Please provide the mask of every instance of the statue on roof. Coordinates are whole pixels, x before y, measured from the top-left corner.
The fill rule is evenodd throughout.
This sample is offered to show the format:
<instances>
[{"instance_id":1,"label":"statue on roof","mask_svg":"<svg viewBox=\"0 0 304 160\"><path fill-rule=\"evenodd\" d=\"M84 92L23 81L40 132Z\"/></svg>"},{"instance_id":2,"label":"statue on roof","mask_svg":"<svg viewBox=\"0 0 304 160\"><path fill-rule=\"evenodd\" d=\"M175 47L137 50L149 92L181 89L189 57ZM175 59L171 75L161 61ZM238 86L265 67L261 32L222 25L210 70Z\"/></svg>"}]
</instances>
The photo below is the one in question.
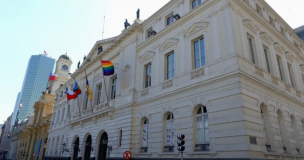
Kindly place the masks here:
<instances>
[{"instance_id":1,"label":"statue on roof","mask_svg":"<svg viewBox=\"0 0 304 160\"><path fill-rule=\"evenodd\" d=\"M130 25L127 20L127 18L124 24L126 30Z\"/></svg>"},{"instance_id":2,"label":"statue on roof","mask_svg":"<svg viewBox=\"0 0 304 160\"><path fill-rule=\"evenodd\" d=\"M77 67L79 70L80 66L80 62L79 60Z\"/></svg>"},{"instance_id":3,"label":"statue on roof","mask_svg":"<svg viewBox=\"0 0 304 160\"><path fill-rule=\"evenodd\" d=\"M137 12L137 19L139 19L140 15L140 9L138 9Z\"/></svg>"}]
</instances>

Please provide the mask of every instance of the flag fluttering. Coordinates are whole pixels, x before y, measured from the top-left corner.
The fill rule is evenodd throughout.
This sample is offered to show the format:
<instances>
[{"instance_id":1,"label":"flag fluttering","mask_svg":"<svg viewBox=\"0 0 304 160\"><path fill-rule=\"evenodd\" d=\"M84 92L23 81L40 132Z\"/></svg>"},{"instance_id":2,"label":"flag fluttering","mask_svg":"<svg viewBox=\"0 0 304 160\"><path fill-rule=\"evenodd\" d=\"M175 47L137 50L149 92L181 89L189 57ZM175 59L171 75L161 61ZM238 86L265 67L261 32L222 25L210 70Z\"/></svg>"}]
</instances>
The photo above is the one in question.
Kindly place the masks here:
<instances>
[{"instance_id":1,"label":"flag fluttering","mask_svg":"<svg viewBox=\"0 0 304 160\"><path fill-rule=\"evenodd\" d=\"M48 54L47 53L44 49L44 54Z\"/></svg>"},{"instance_id":2,"label":"flag fluttering","mask_svg":"<svg viewBox=\"0 0 304 160\"><path fill-rule=\"evenodd\" d=\"M75 80L74 89L73 87L73 92L77 94L75 95L78 95L82 93L82 92L77 82Z\"/></svg>"},{"instance_id":3,"label":"flag fluttering","mask_svg":"<svg viewBox=\"0 0 304 160\"><path fill-rule=\"evenodd\" d=\"M86 75L86 82L87 90L91 101L93 99L92 94L92 93L89 87L89 83Z\"/></svg>"},{"instance_id":4,"label":"flag fluttering","mask_svg":"<svg viewBox=\"0 0 304 160\"><path fill-rule=\"evenodd\" d=\"M49 81L53 81L57 79L56 78L57 75L53 73L50 73Z\"/></svg>"},{"instance_id":5,"label":"flag fluttering","mask_svg":"<svg viewBox=\"0 0 304 160\"><path fill-rule=\"evenodd\" d=\"M76 99L77 97L76 92L75 94L72 90L71 92L68 88L66 88L67 100Z\"/></svg>"},{"instance_id":6,"label":"flag fluttering","mask_svg":"<svg viewBox=\"0 0 304 160\"><path fill-rule=\"evenodd\" d=\"M22 108L22 103L20 101L19 105L19 108Z\"/></svg>"},{"instance_id":7,"label":"flag fluttering","mask_svg":"<svg viewBox=\"0 0 304 160\"><path fill-rule=\"evenodd\" d=\"M101 60L103 71L103 75L105 76L109 76L114 74L114 66L112 62L110 61L105 61Z\"/></svg>"}]
</instances>

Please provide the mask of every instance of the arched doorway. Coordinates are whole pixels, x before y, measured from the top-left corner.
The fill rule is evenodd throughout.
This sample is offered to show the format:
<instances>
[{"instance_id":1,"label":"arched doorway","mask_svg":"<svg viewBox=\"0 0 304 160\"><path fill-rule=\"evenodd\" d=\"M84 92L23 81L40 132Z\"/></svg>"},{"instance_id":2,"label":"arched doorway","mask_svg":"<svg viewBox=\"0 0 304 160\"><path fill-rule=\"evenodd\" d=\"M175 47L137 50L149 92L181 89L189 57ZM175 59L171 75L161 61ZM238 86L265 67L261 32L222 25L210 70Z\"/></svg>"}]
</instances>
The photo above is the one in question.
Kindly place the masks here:
<instances>
[{"instance_id":1,"label":"arched doorway","mask_svg":"<svg viewBox=\"0 0 304 160\"><path fill-rule=\"evenodd\" d=\"M84 160L89 160L90 159L90 155L92 146L92 140L91 135L89 135L86 140L85 147L85 151Z\"/></svg>"},{"instance_id":2,"label":"arched doorway","mask_svg":"<svg viewBox=\"0 0 304 160\"><path fill-rule=\"evenodd\" d=\"M79 137L77 137L73 144L73 160L77 160L79 148Z\"/></svg>"},{"instance_id":3,"label":"arched doorway","mask_svg":"<svg viewBox=\"0 0 304 160\"><path fill-rule=\"evenodd\" d=\"M99 149L99 153L98 160L105 160L106 158L107 150L108 136L106 132L104 133L103 133L100 139Z\"/></svg>"}]
</instances>

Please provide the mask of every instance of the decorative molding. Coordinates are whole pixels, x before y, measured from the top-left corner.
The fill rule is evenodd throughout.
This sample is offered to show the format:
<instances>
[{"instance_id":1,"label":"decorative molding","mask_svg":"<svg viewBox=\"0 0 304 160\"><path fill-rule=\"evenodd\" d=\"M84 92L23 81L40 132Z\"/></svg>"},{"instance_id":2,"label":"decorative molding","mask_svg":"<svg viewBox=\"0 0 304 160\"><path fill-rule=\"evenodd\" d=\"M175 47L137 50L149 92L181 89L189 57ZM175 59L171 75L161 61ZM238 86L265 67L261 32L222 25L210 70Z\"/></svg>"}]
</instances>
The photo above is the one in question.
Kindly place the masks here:
<instances>
[{"instance_id":1,"label":"decorative molding","mask_svg":"<svg viewBox=\"0 0 304 160\"><path fill-rule=\"evenodd\" d=\"M98 73L93 79L93 82L95 82L103 78L103 74L102 73Z\"/></svg>"},{"instance_id":2,"label":"decorative molding","mask_svg":"<svg viewBox=\"0 0 304 160\"><path fill-rule=\"evenodd\" d=\"M298 98L301 98L301 94L300 91L296 90L296 94Z\"/></svg>"},{"instance_id":3,"label":"decorative molding","mask_svg":"<svg viewBox=\"0 0 304 160\"><path fill-rule=\"evenodd\" d=\"M259 29L255 26L257 25L254 25L252 21L249 19L245 19L244 18L243 23L246 27L250 29L254 32L257 32Z\"/></svg>"},{"instance_id":4,"label":"decorative molding","mask_svg":"<svg viewBox=\"0 0 304 160\"><path fill-rule=\"evenodd\" d=\"M255 67L255 72L258 76L259 75L263 77L264 76L263 71L263 70L257 67Z\"/></svg>"},{"instance_id":5,"label":"decorative molding","mask_svg":"<svg viewBox=\"0 0 304 160\"><path fill-rule=\"evenodd\" d=\"M169 80L165 81L162 85L162 89L165 89L171 87L173 84L173 80Z\"/></svg>"},{"instance_id":6,"label":"decorative molding","mask_svg":"<svg viewBox=\"0 0 304 160\"><path fill-rule=\"evenodd\" d=\"M184 35L186 38L187 38L201 30L205 29L206 28L207 28L209 23L207 22L196 22L198 23L194 23Z\"/></svg>"},{"instance_id":7,"label":"decorative molding","mask_svg":"<svg viewBox=\"0 0 304 160\"><path fill-rule=\"evenodd\" d=\"M200 68L200 69L195 70L191 72L191 79L194 79L200 77L204 75L204 68Z\"/></svg>"},{"instance_id":8,"label":"decorative molding","mask_svg":"<svg viewBox=\"0 0 304 160\"><path fill-rule=\"evenodd\" d=\"M267 32L260 32L260 37L268 43L271 44L274 40L272 37L267 34Z\"/></svg>"},{"instance_id":9,"label":"decorative molding","mask_svg":"<svg viewBox=\"0 0 304 160\"><path fill-rule=\"evenodd\" d=\"M288 90L286 91L291 92L291 87L289 85L285 84L285 90Z\"/></svg>"},{"instance_id":10,"label":"decorative molding","mask_svg":"<svg viewBox=\"0 0 304 160\"><path fill-rule=\"evenodd\" d=\"M177 44L178 43L178 39L170 38L171 39L167 39L161 46L160 44L160 51L164 51L165 49L169 49L168 48L173 46Z\"/></svg>"},{"instance_id":11,"label":"decorative molding","mask_svg":"<svg viewBox=\"0 0 304 160\"><path fill-rule=\"evenodd\" d=\"M274 42L273 44L275 49L276 49L280 52L283 53L285 49L283 49L285 48L281 46L278 42Z\"/></svg>"},{"instance_id":12,"label":"decorative molding","mask_svg":"<svg viewBox=\"0 0 304 160\"><path fill-rule=\"evenodd\" d=\"M296 56L292 53L288 52L285 52L285 57L291 61L295 60Z\"/></svg>"},{"instance_id":13,"label":"decorative molding","mask_svg":"<svg viewBox=\"0 0 304 160\"><path fill-rule=\"evenodd\" d=\"M142 56L139 57L141 63L142 63L147 60L151 58L153 59L155 55L155 52L151 51L149 51L145 52Z\"/></svg>"},{"instance_id":14,"label":"decorative molding","mask_svg":"<svg viewBox=\"0 0 304 160\"><path fill-rule=\"evenodd\" d=\"M275 83L273 84L279 85L279 82L277 78L273 76L271 76L272 83Z\"/></svg>"},{"instance_id":15,"label":"decorative molding","mask_svg":"<svg viewBox=\"0 0 304 160\"><path fill-rule=\"evenodd\" d=\"M144 89L146 90L141 91L141 97L142 97L149 94L149 89Z\"/></svg>"}]
</instances>

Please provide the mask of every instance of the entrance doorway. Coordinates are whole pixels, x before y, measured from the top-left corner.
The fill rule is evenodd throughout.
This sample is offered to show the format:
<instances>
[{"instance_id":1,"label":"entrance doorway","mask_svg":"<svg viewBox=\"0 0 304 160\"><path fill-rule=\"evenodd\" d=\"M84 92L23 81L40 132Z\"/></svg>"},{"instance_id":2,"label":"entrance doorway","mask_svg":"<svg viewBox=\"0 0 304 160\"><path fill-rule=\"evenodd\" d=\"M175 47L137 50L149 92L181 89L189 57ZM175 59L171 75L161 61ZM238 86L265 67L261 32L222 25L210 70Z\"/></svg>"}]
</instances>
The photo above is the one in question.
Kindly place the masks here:
<instances>
[{"instance_id":1,"label":"entrance doorway","mask_svg":"<svg viewBox=\"0 0 304 160\"><path fill-rule=\"evenodd\" d=\"M73 160L77 160L79 148L79 137L76 137L78 138L74 141L73 146L74 151L73 152Z\"/></svg>"},{"instance_id":2,"label":"entrance doorway","mask_svg":"<svg viewBox=\"0 0 304 160\"><path fill-rule=\"evenodd\" d=\"M91 149L92 147L91 148L92 144L92 140L91 135L89 135L86 140L85 147L85 153L84 160L89 160L90 158Z\"/></svg>"},{"instance_id":3,"label":"entrance doorway","mask_svg":"<svg viewBox=\"0 0 304 160\"><path fill-rule=\"evenodd\" d=\"M98 160L105 160L106 158L107 150L108 136L106 132L104 134L103 132L101 139L100 138L99 153Z\"/></svg>"}]
</instances>

